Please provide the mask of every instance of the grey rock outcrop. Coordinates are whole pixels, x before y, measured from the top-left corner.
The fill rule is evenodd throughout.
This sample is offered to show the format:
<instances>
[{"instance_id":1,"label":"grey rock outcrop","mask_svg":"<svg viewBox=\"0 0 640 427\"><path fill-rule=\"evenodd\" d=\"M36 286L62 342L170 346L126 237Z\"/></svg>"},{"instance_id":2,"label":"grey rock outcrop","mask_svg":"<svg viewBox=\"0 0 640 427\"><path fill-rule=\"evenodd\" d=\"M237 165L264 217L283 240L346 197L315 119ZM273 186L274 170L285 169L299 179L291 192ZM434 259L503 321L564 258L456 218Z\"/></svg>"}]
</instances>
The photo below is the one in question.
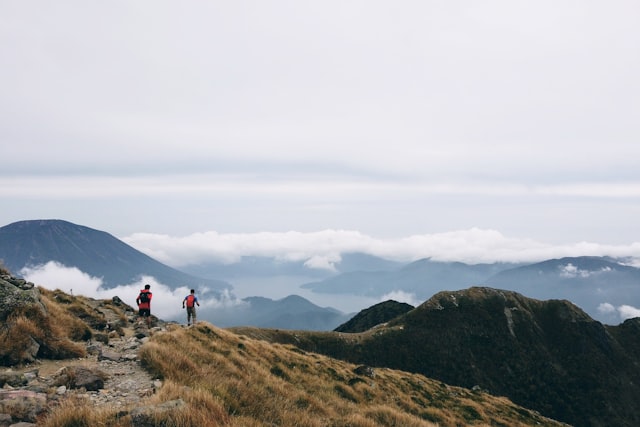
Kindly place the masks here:
<instances>
[{"instance_id":1,"label":"grey rock outcrop","mask_svg":"<svg viewBox=\"0 0 640 427\"><path fill-rule=\"evenodd\" d=\"M26 309L31 310L36 309L46 316L46 309L40 299L40 294L37 288L33 284L22 279L15 278L9 275L0 275L0 322L5 322L12 313L21 311Z\"/></svg>"}]
</instances>

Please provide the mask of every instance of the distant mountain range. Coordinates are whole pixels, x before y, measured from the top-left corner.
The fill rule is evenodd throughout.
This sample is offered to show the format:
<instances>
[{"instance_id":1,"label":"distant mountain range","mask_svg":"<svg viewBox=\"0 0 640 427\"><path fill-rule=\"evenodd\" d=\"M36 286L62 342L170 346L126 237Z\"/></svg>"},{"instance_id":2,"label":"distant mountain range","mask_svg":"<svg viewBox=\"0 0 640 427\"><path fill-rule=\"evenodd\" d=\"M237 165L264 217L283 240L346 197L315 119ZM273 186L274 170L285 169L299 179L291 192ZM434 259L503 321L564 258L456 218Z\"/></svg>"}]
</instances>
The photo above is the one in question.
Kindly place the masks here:
<instances>
[{"instance_id":1,"label":"distant mountain range","mask_svg":"<svg viewBox=\"0 0 640 427\"><path fill-rule=\"evenodd\" d=\"M629 305L640 308L640 269L625 264L625 260L618 260L606 257L567 257L527 265L502 263L470 265L458 262L441 262L423 259L391 271L352 271L301 286L319 293L350 294L369 296L380 296L396 291L402 291L414 294L418 300L426 300L436 293L445 290L457 290L482 285L515 291L531 297L543 299L567 299L584 309L594 318L603 322L618 323L620 318L598 308L604 302L614 306Z\"/></svg>"},{"instance_id":2,"label":"distant mountain range","mask_svg":"<svg viewBox=\"0 0 640 427\"><path fill-rule=\"evenodd\" d=\"M365 296L382 300L395 291L413 294L415 301L424 301L440 291L464 289L473 286L487 286L514 291L538 299L567 299L585 310L591 317L604 323L615 324L620 323L620 314L615 310L622 306L640 307L640 269L627 265L625 261L606 257L580 257L556 259L532 264L518 264L500 263L471 265L459 262L442 262L426 259L404 264L358 253L342 254L342 260L335 264L336 272L310 269L301 262L289 262L260 257L245 257L235 264L227 265L211 262L187 266L183 272L167 266L134 249L107 233L59 220L36 220L17 222L0 228L0 258L10 270L19 275L22 268L42 264L52 260L102 279L106 288L134 282L143 275L153 276L160 282L173 287L206 285L213 290L232 289L230 282L245 277L263 281L265 287L281 284L286 281L318 279L310 282L303 281L292 285L320 294ZM240 308L217 310L212 322L225 325L242 324L269 327L284 327L285 313L279 311L292 309L292 304L258 298L246 300L255 308L250 313ZM291 328L306 328L309 324L324 325L331 330L344 322L343 314L333 309L314 306L312 316L291 315ZM226 313L223 320L217 313ZM268 322L258 323L267 318Z\"/></svg>"},{"instance_id":3,"label":"distant mountain range","mask_svg":"<svg viewBox=\"0 0 640 427\"><path fill-rule=\"evenodd\" d=\"M220 280L202 278L187 274L165 265L138 251L108 233L61 220L33 220L16 222L0 228L0 259L8 269L18 276L23 268L43 265L53 260L67 267L76 267L85 273L102 280L103 287L108 288L130 284L138 280L143 276L152 276L162 283L172 288L183 286L207 286L214 290L221 290L232 287L227 283Z\"/></svg>"},{"instance_id":4,"label":"distant mountain range","mask_svg":"<svg viewBox=\"0 0 640 427\"><path fill-rule=\"evenodd\" d=\"M200 277L177 270L161 263L142 253L107 233L61 220L34 220L16 222L0 228L0 261L18 277L23 268L40 266L54 261L68 267L74 267L85 273L102 280L103 287L107 289L136 282L144 276L150 276L173 289L183 286L199 288L205 286L212 290L214 295L220 296L222 290L232 290L232 285L222 280ZM206 320L220 326L247 325L265 327L317 330L330 330L348 320L351 314L346 314L332 308L320 307L301 297L293 295L277 301L257 296L244 299L245 304L219 308L200 312L201 320Z\"/></svg>"},{"instance_id":5,"label":"distant mountain range","mask_svg":"<svg viewBox=\"0 0 640 427\"><path fill-rule=\"evenodd\" d=\"M291 295L284 298L277 300L256 296L242 299L245 304L231 307L223 307L210 310L203 314L202 320L206 320L220 327L225 327L243 325L271 328L323 331L332 330L338 325L347 321L352 317L353 313L346 314L329 307L320 307L297 295Z\"/></svg>"},{"instance_id":6,"label":"distant mountain range","mask_svg":"<svg viewBox=\"0 0 640 427\"><path fill-rule=\"evenodd\" d=\"M359 333L362 324L341 328L342 333L317 332L297 333L258 331L261 339L298 346L301 350L316 352L364 366L385 367L423 374L447 384L462 386L509 398L517 404L536 410L546 416L577 426L611 426L634 427L640 424L640 318L630 319L617 326L607 326L594 320L578 307L565 300L536 300L514 292L484 287L475 287L463 290L440 292L421 305L381 324L378 320L392 317L397 304L379 304L375 310L377 319L363 323L376 324L373 328ZM253 335L254 331L232 328L235 332ZM430 396L418 397L428 408ZM365 319L367 310L363 310L356 318Z\"/></svg>"}]
</instances>

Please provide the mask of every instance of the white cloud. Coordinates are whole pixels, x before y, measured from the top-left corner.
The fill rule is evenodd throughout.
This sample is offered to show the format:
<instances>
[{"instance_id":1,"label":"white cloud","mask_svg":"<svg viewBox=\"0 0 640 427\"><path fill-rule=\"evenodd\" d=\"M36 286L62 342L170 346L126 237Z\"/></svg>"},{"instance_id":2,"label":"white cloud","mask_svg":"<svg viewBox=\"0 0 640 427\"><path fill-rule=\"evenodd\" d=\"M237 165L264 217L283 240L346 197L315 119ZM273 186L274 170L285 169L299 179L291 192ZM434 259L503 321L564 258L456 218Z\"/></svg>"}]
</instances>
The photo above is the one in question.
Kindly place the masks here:
<instances>
[{"instance_id":1,"label":"white cloud","mask_svg":"<svg viewBox=\"0 0 640 427\"><path fill-rule=\"evenodd\" d=\"M153 295L152 304L152 313L163 320L183 320L182 300L191 290L185 287L173 289L159 282L152 277L142 277L140 281L107 289L102 287L102 280L91 276L74 267L70 268L56 262L51 261L46 264L23 269L19 272L25 279L39 286L52 290L59 289L65 292L97 299L110 299L117 296L130 306L136 308L135 301L140 291L146 284L150 284ZM225 290L219 295L214 295L212 291L206 288L195 290L202 310L236 306L246 304L231 294L229 290Z\"/></svg>"},{"instance_id":2,"label":"white cloud","mask_svg":"<svg viewBox=\"0 0 640 427\"><path fill-rule=\"evenodd\" d=\"M569 245L549 245L529 239L508 238L496 230L473 229L452 232L417 235L401 238L384 239L372 237L356 231L344 230L329 230L305 233L301 232L219 233L214 231L193 234L181 237L146 233L137 233L121 239L128 244L162 262L175 267L208 262L234 263L244 256L258 256L290 261L301 261L311 268L333 269L339 263L342 254L358 252L404 262L425 258L441 261L460 261L469 263L514 262L531 262L571 256L614 256L640 258L640 243L616 246L582 242ZM606 272L606 270L594 272L578 269L569 263L562 272L568 277Z\"/></svg>"},{"instance_id":3,"label":"white cloud","mask_svg":"<svg viewBox=\"0 0 640 427\"><path fill-rule=\"evenodd\" d=\"M581 269L577 267L570 263L566 265L559 267L561 276L567 278L574 278L578 277L582 278L586 278L592 275L597 274L607 273L612 271L611 267L604 267L598 270L589 270Z\"/></svg>"},{"instance_id":4,"label":"white cloud","mask_svg":"<svg viewBox=\"0 0 640 427\"><path fill-rule=\"evenodd\" d=\"M142 0L134 2L23 2L0 2L0 56L10 67L0 67L0 132L5 162L0 175L1 224L29 218L62 218L122 235L138 232L185 234L216 228L224 241L217 250L189 235L175 250L151 243L147 249L178 265L212 257L231 263L244 253L271 253L307 260L330 256L327 250L284 248L240 248L233 245L260 243L260 236L231 235L236 231L359 230L370 235L395 236L397 241L362 238L359 244L404 260L439 255L426 247L445 245L444 258L474 261L542 259L541 252L576 254L577 245L554 249L536 242L527 250L524 241L500 238L494 245L459 238L470 247L446 247L452 235L421 234L446 230L499 229L513 235L561 241L588 240L626 242L637 221L640 187L637 112L639 59L634 53L640 39L637 2L585 2L580 8L547 0L518 5L510 1L478 2L371 1L367 2L198 2L185 9L175 2ZM267 240L283 237L290 248L296 236L262 235Z\"/></svg>"},{"instance_id":5,"label":"white cloud","mask_svg":"<svg viewBox=\"0 0 640 427\"><path fill-rule=\"evenodd\" d=\"M611 304L609 303L602 303L597 307L597 311L601 314L605 315L609 315L616 312L616 308Z\"/></svg>"},{"instance_id":6,"label":"white cloud","mask_svg":"<svg viewBox=\"0 0 640 427\"><path fill-rule=\"evenodd\" d=\"M631 318L640 317L640 308L633 307L633 306L626 305L622 305L618 307L618 311L622 320L630 319Z\"/></svg>"},{"instance_id":7,"label":"white cloud","mask_svg":"<svg viewBox=\"0 0 640 427\"><path fill-rule=\"evenodd\" d=\"M393 291L384 295L380 298L380 302L391 300L398 302L401 302L409 304L415 307L419 305L425 301L423 301L418 299L414 293L407 292L399 290L400 291Z\"/></svg>"},{"instance_id":8,"label":"white cloud","mask_svg":"<svg viewBox=\"0 0 640 427\"><path fill-rule=\"evenodd\" d=\"M615 323L626 320L631 318L640 317L640 309L629 305L621 305L617 307L609 303L602 303L598 306L597 310L599 313L614 321Z\"/></svg>"}]
</instances>

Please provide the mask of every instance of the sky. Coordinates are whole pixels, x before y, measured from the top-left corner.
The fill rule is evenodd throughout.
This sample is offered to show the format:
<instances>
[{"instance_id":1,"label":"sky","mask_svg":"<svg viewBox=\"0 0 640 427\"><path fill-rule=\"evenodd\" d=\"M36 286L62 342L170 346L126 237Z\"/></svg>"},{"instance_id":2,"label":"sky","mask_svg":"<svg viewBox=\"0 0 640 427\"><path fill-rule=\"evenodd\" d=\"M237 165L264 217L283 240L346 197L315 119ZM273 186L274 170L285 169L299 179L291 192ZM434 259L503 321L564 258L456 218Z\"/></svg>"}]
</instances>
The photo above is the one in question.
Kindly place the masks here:
<instances>
[{"instance_id":1,"label":"sky","mask_svg":"<svg viewBox=\"0 0 640 427\"><path fill-rule=\"evenodd\" d=\"M1 0L0 5L0 199L0 226L27 219L61 219L107 232L175 267L208 259L232 261L246 254L305 260L311 265L328 269L350 248L407 262L422 257L473 262L534 260L571 255L608 255L640 257L639 219L640 215L640 25L640 3L633 1L309 1L43 1Z\"/></svg>"}]
</instances>

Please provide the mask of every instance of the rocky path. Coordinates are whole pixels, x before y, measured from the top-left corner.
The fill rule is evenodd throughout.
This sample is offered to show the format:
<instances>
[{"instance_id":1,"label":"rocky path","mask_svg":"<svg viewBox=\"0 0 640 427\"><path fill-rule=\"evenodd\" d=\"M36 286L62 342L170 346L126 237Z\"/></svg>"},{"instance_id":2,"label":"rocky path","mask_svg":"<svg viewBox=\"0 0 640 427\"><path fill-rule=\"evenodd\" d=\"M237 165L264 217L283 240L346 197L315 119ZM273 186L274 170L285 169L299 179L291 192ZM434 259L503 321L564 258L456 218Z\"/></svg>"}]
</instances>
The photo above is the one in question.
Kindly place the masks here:
<instances>
[{"instance_id":1,"label":"rocky path","mask_svg":"<svg viewBox=\"0 0 640 427\"><path fill-rule=\"evenodd\" d=\"M39 361L29 366L18 369L7 369L0 371L0 427L21 426L19 427L35 426L37 416L45 411L51 405L61 400L75 396L86 399L98 407L132 409L145 398L153 394L162 384L160 380L154 378L143 369L137 355L140 346L149 339L149 335L163 330L164 326L155 327L150 330L145 326L136 326L132 323L127 327L122 329L123 335L111 336L106 343L91 340L87 344L88 357L80 359L53 361Z\"/></svg>"}]
</instances>

